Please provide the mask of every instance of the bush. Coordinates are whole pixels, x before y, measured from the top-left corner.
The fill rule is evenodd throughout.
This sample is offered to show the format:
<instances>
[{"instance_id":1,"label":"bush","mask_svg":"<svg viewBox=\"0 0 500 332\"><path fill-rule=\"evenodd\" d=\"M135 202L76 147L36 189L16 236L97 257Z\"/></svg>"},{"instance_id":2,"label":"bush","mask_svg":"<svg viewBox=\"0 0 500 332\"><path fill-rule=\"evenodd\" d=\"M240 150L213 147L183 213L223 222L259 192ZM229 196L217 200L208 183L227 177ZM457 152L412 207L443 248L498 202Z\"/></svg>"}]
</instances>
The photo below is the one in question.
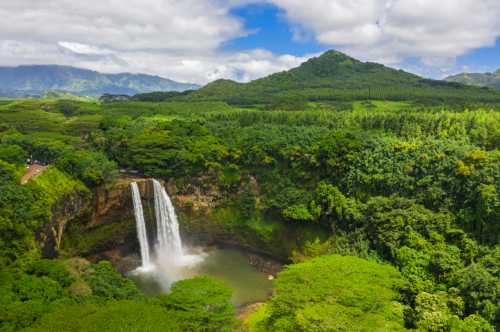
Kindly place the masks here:
<instances>
[{"instance_id":1,"label":"bush","mask_svg":"<svg viewBox=\"0 0 500 332\"><path fill-rule=\"evenodd\" d=\"M68 153L57 159L56 164L58 168L79 179L89 186L94 187L105 182L112 181L117 175L117 167L116 163L111 161L103 154L98 152L84 151L73 151L75 152Z\"/></svg>"},{"instance_id":2,"label":"bush","mask_svg":"<svg viewBox=\"0 0 500 332\"><path fill-rule=\"evenodd\" d=\"M102 261L93 266L93 273L84 278L92 290L93 295L108 299L122 300L125 299L133 299L141 297L141 294L135 285L131 280L124 277L114 269L110 262L106 261Z\"/></svg>"},{"instance_id":3,"label":"bush","mask_svg":"<svg viewBox=\"0 0 500 332\"><path fill-rule=\"evenodd\" d=\"M162 303L177 320L184 331L201 331L214 332L233 331L236 324L234 316L235 310L231 302L232 291L224 283L209 277L203 276L192 279L179 281L174 284L171 289L171 293L162 297Z\"/></svg>"},{"instance_id":4,"label":"bush","mask_svg":"<svg viewBox=\"0 0 500 332\"><path fill-rule=\"evenodd\" d=\"M45 316L37 323L32 327L25 330L27 332L65 332L69 331L80 332L111 331L121 331L134 332L151 331L178 332L185 331L180 328L175 320L161 306L145 302L124 301L108 302L103 305L89 304L68 306Z\"/></svg>"},{"instance_id":5,"label":"bush","mask_svg":"<svg viewBox=\"0 0 500 332\"><path fill-rule=\"evenodd\" d=\"M11 145L4 144L0 144L0 159L12 164L19 165L24 165L28 157L28 154L21 146L13 144Z\"/></svg>"},{"instance_id":6,"label":"bush","mask_svg":"<svg viewBox=\"0 0 500 332\"><path fill-rule=\"evenodd\" d=\"M402 279L397 270L388 265L384 265L354 257L333 255L320 257L301 264L292 265L278 275L275 284L275 294L269 303L266 310L268 315L261 323L266 331L404 331L403 310L403 305L398 303L398 287L402 285Z\"/></svg>"}]
</instances>

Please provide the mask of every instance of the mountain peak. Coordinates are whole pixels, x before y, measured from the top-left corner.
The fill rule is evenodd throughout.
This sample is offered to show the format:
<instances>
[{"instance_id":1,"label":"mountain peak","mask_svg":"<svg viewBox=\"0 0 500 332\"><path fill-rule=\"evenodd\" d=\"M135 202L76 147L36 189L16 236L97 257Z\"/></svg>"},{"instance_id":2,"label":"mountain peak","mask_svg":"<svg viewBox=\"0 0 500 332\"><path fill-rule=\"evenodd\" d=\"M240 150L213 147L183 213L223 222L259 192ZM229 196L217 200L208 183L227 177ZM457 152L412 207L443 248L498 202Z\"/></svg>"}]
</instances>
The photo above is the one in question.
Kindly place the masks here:
<instances>
[{"instance_id":1,"label":"mountain peak","mask_svg":"<svg viewBox=\"0 0 500 332\"><path fill-rule=\"evenodd\" d=\"M496 71L491 73L462 73L445 78L446 81L459 83L476 86L485 87L496 88L500 88L500 68Z\"/></svg>"},{"instance_id":2,"label":"mountain peak","mask_svg":"<svg viewBox=\"0 0 500 332\"><path fill-rule=\"evenodd\" d=\"M340 60L345 60L349 59L350 60L356 60L346 54L336 50L332 49L330 50L325 52L317 58L329 59Z\"/></svg>"},{"instance_id":3,"label":"mountain peak","mask_svg":"<svg viewBox=\"0 0 500 332\"><path fill-rule=\"evenodd\" d=\"M370 76L373 72L389 70L380 64L368 63L362 62L343 53L335 50L330 50L317 57L312 58L307 61L298 67L289 71L290 74L294 76L296 80L311 82L316 81L315 86L322 85L331 86L332 83L343 85L341 81L346 80L351 80L356 77L363 81L367 81L362 76Z\"/></svg>"},{"instance_id":4,"label":"mountain peak","mask_svg":"<svg viewBox=\"0 0 500 332\"><path fill-rule=\"evenodd\" d=\"M339 65L350 65L358 63L362 63L360 61L353 58L341 52L334 50L330 50L317 57L312 58L307 61L303 65L311 64L316 64L320 66Z\"/></svg>"},{"instance_id":5,"label":"mountain peak","mask_svg":"<svg viewBox=\"0 0 500 332\"><path fill-rule=\"evenodd\" d=\"M12 97L29 95L30 96L44 95L47 91L60 91L85 96L99 96L105 94L126 94L131 95L142 93L157 91L182 91L200 88L194 84L177 82L157 76L142 74L133 74L129 73L115 74L106 74L91 70L69 66L53 65L23 65L16 67L0 67L0 95Z\"/></svg>"},{"instance_id":6,"label":"mountain peak","mask_svg":"<svg viewBox=\"0 0 500 332\"><path fill-rule=\"evenodd\" d=\"M326 100L375 98L386 99L406 97L411 98L421 98L425 95L439 96L444 95L456 96L461 91L478 93L480 90L471 89L459 84L451 84L443 81L427 80L414 74L372 62L363 62L336 50L330 50L317 57L311 58L296 68L278 73L246 83L238 83L227 81L218 81L208 85L192 95L198 98L207 98L223 100L233 104L248 105L267 103L271 103L288 98L313 101Z\"/></svg>"}]
</instances>

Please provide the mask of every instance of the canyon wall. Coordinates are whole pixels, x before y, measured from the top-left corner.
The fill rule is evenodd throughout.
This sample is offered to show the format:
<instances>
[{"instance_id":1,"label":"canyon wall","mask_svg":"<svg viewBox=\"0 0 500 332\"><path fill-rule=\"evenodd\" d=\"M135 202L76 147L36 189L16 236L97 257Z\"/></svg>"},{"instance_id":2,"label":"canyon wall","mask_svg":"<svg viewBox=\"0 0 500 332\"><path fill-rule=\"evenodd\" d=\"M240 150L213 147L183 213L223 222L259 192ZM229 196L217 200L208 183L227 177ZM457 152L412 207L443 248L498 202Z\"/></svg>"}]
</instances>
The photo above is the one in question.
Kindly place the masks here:
<instances>
[{"instance_id":1,"label":"canyon wall","mask_svg":"<svg viewBox=\"0 0 500 332\"><path fill-rule=\"evenodd\" d=\"M254 179L245 190L250 191L254 198L249 212L245 213L239 200L243 193L238 191L226 197L214 186L208 185L201 179L194 179L189 183L180 185L174 181L163 182L172 199L178 213L182 237L185 243L197 246L215 245L240 247L253 252L270 256L283 261L288 259L306 233L304 228L290 226L263 215L260 207L258 185ZM74 207L65 212L69 212L58 219L60 223L67 224L64 228L65 232L60 241L62 252L72 256L92 257L96 260L104 258L112 261L117 257L139 252L131 196L130 183L134 181L138 183L143 202L145 221L154 228L154 206L152 182L148 178L134 177L121 177L112 184L95 189L93 197L84 204L68 201ZM68 217L73 211L74 215L70 223ZM75 213L78 208L84 212Z\"/></svg>"}]
</instances>

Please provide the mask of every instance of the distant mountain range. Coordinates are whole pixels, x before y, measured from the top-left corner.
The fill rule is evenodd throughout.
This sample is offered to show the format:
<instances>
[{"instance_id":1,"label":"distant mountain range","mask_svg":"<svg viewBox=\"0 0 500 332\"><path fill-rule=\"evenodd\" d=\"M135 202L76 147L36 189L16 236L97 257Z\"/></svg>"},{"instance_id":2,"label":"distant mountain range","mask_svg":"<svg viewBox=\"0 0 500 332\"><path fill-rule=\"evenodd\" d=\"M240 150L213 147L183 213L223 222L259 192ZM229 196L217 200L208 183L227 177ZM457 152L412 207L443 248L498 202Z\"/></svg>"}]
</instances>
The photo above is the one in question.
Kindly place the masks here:
<instances>
[{"instance_id":1,"label":"distant mountain range","mask_svg":"<svg viewBox=\"0 0 500 332\"><path fill-rule=\"evenodd\" d=\"M451 82L456 82L465 84L470 85L495 88L500 88L500 69L493 73L463 73L456 75L448 77L444 80Z\"/></svg>"},{"instance_id":2,"label":"distant mountain range","mask_svg":"<svg viewBox=\"0 0 500 332\"><path fill-rule=\"evenodd\" d=\"M404 71L395 69L376 63L360 61L338 51L330 50L318 57L312 58L296 68L246 83L240 83L229 80L220 80L213 82L190 94L188 98L223 100L232 104L247 105L281 103L286 104L294 100L298 102L338 100L369 99L407 100L411 99L440 101L463 100L500 101L500 92L490 89L467 86L459 83L427 79L418 76Z\"/></svg>"},{"instance_id":3,"label":"distant mountain range","mask_svg":"<svg viewBox=\"0 0 500 332\"><path fill-rule=\"evenodd\" d=\"M295 68L246 83L240 83L230 80L219 80L212 82L201 88L195 84L180 83L156 76L140 74L105 74L94 71L66 66L48 65L37 65L13 67L0 67L0 97L42 97L53 94L98 97L104 95L109 101L132 99L126 96L137 95L135 100L146 100L159 101L176 99L217 100L237 105L288 105L295 109L300 104L313 101L378 99L397 100L416 100L438 102L462 101L500 102L500 90L490 87L500 87L500 70L491 74L463 74L451 77L446 80L432 80L376 63L360 61L338 51L330 50L318 57L312 58Z\"/></svg>"},{"instance_id":4,"label":"distant mountain range","mask_svg":"<svg viewBox=\"0 0 500 332\"><path fill-rule=\"evenodd\" d=\"M94 71L67 66L49 65L28 65L15 67L0 67L0 96L9 97L42 96L51 91L55 91L83 96L92 96L96 97L106 94L120 94L131 95L156 91L182 91L199 89L199 85L182 83L156 76L124 73L120 74L105 74Z\"/></svg>"}]
</instances>

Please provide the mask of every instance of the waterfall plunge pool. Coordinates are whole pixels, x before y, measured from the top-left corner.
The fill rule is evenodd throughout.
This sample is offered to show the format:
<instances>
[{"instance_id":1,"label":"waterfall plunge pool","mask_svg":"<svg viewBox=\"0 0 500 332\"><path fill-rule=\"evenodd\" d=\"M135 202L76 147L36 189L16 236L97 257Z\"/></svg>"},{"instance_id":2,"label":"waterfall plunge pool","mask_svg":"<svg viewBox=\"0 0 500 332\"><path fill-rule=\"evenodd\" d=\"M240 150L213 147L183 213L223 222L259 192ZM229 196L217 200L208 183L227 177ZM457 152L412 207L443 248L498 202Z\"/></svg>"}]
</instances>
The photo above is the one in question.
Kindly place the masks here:
<instances>
[{"instance_id":1,"label":"waterfall plunge pool","mask_svg":"<svg viewBox=\"0 0 500 332\"><path fill-rule=\"evenodd\" d=\"M161 259L157 259L153 268L148 271L135 270L129 273L128 275L146 295L156 295L168 292L168 289L172 283L178 280L189 278L200 275L206 275L214 277L227 283L233 290L233 296L232 301L235 306L242 306L246 304L263 301L267 299L271 294L272 282L267 275L251 265L245 253L237 249L215 248L193 255L186 255L184 261L174 267L170 261L161 262Z\"/></svg>"},{"instance_id":2,"label":"waterfall plunge pool","mask_svg":"<svg viewBox=\"0 0 500 332\"><path fill-rule=\"evenodd\" d=\"M170 285L176 281L193 277L199 275L206 275L215 277L224 281L233 289L233 304L239 306L265 300L270 295L272 283L267 276L251 265L244 253L236 250L224 249L205 250L196 252L184 246L179 230L179 224L175 208L164 186L157 179L151 179L154 195L154 222L147 225L144 215L141 193L136 182L130 184L136 222L137 236L140 246L141 266L128 274L146 294L157 294L169 291Z\"/></svg>"}]
</instances>

